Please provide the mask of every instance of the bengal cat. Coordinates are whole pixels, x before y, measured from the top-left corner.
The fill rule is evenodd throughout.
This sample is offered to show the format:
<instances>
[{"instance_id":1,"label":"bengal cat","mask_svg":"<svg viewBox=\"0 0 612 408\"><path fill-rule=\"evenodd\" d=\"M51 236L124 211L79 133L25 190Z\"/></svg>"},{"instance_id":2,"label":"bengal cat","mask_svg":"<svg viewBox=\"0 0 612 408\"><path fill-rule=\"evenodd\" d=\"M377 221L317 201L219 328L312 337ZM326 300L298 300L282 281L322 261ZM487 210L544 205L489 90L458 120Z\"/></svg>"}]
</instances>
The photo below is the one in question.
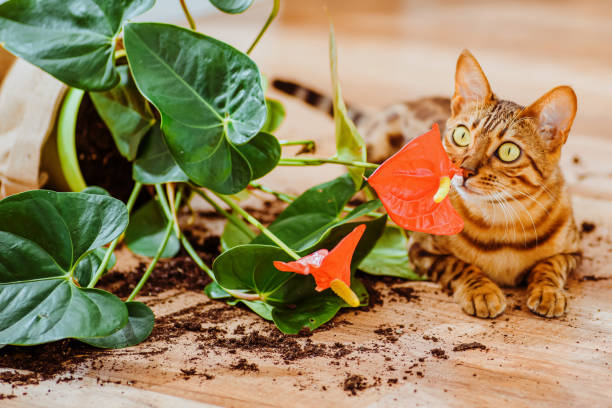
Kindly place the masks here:
<instances>
[{"instance_id":1,"label":"bengal cat","mask_svg":"<svg viewBox=\"0 0 612 408\"><path fill-rule=\"evenodd\" d=\"M416 269L438 282L448 291L467 314L483 318L494 318L503 313L506 307L506 300L500 286L513 286L527 280L527 307L536 314L547 317L560 317L566 312L567 302L564 284L581 259L580 236L575 224L570 198L559 166L559 158L575 116L577 104L575 93L569 86L556 87L527 107L497 98L492 92L488 81L476 59L466 50L458 58L455 77L455 90L452 99L425 98L392 106L379 113L367 115L354 109L349 110L367 142L369 161L382 161L397 151L408 141L431 128L432 122L438 122L442 131L443 144L450 157L464 172L464 176L454 179L450 199L466 224L462 233L450 236L437 236L412 232L409 247L409 256ZM275 86L283 91L302 96L310 104L327 109L331 102L324 96L291 83L276 81Z\"/></svg>"}]
</instances>

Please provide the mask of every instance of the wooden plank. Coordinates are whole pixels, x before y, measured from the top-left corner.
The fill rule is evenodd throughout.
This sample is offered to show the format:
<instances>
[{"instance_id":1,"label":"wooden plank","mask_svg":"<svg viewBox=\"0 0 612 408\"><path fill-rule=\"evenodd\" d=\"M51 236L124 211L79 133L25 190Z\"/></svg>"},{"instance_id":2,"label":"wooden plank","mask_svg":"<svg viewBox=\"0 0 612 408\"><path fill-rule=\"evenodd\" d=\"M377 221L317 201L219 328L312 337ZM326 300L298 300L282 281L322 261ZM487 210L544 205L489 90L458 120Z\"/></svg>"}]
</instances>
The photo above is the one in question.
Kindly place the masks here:
<instances>
[{"instance_id":1,"label":"wooden plank","mask_svg":"<svg viewBox=\"0 0 612 408\"><path fill-rule=\"evenodd\" d=\"M280 407L334 406L338 407L473 406L605 406L610 405L612 316L612 182L612 142L609 129L609 101L612 96L611 56L607 51L612 34L610 3L569 1L559 5L543 1L524 2L518 5L495 2L416 2L356 0L348 8L343 1L327 2L336 26L343 91L349 100L359 105L376 108L395 101L428 94L450 94L455 58L466 45L479 57L497 93L526 104L557 83L573 84L579 96L580 111L563 156L563 167L573 194L577 220L596 223L596 229L584 237L585 261L569 282L570 308L565 318L550 320L537 317L526 309L524 288L505 289L510 303L507 312L497 320L481 320L464 315L455 303L432 282L407 282L398 286L414 288L419 299L408 302L387 297L383 305L366 312L344 313L335 328L316 332L310 338L294 338L300 348L309 342L332 350L336 342L346 345L352 352L339 359L322 356L286 362L277 350L236 351L202 340L202 333L183 331L174 338L152 341L131 349L100 353L98 360L81 365L73 376L84 378L69 383L50 381L13 390L8 384L0 384L0 393L18 395L17 399L1 400L2 407L66 407L104 404L110 406L179 406ZM325 90L329 88L327 52L327 19L318 1L308 2L284 2L281 21L273 26L253 54L268 77L291 77ZM322 114L270 90L271 94L284 100L288 118L277 136L284 139L315 139L319 144L318 156L333 154L333 123ZM263 20L270 4L260 2L248 13L238 16L217 15L200 23L203 30L245 48ZM342 172L342 168L329 166L308 170L289 168L277 171L263 180L266 184L293 194ZM181 311L196 306L202 312L222 307L220 303L208 301L202 293L169 291L150 301L159 321L171 315L184 320ZM228 338L240 339L245 336L233 332L241 324L246 332L271 330L270 324L243 310L222 315ZM352 396L342 386L348 374L362 375L369 384L381 382ZM241 357L258 366L258 372L244 372L230 369ZM480 341L488 350L451 351L455 345ZM137 264L138 260L122 252L119 268ZM394 343L376 332L382 328L389 328L397 339ZM442 349L448 358L435 358L431 349ZM181 369L195 368L198 375L186 377ZM200 317L203 327L220 326ZM387 293L390 287L381 282L375 288ZM595 276L603 280L580 280L586 276Z\"/></svg>"}]
</instances>

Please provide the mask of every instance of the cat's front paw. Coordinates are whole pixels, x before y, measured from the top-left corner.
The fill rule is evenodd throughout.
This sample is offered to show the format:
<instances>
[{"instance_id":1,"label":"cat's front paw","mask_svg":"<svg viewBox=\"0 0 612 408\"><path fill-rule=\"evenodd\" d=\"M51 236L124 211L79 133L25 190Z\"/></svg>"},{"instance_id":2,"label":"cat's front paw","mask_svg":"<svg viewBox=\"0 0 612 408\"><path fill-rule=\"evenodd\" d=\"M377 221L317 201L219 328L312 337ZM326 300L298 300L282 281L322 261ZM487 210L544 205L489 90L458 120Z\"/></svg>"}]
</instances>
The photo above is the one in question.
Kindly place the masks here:
<instances>
[{"instance_id":1,"label":"cat's front paw","mask_svg":"<svg viewBox=\"0 0 612 408\"><path fill-rule=\"evenodd\" d=\"M467 314L483 318L494 318L502 314L506 308L506 300L504 295L500 288L494 283L487 279L487 282L481 282L481 286L477 286L473 289L468 286L461 288L455 292L455 299L457 302Z\"/></svg>"},{"instance_id":2,"label":"cat's front paw","mask_svg":"<svg viewBox=\"0 0 612 408\"><path fill-rule=\"evenodd\" d=\"M541 285L533 287L528 295L527 306L532 312L538 315L551 318L554 317L559 317L563 315L567 307L567 298L565 292L562 288Z\"/></svg>"}]
</instances>

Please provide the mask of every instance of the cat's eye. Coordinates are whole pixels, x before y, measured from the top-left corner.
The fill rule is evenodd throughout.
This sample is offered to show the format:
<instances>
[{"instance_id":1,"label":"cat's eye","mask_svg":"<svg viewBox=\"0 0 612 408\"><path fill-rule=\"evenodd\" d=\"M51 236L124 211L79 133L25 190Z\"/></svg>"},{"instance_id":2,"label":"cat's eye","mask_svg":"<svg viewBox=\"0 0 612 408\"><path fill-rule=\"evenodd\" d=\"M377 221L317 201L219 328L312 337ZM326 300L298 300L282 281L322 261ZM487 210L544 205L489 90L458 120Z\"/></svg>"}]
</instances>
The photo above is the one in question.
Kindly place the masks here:
<instances>
[{"instance_id":1,"label":"cat's eye","mask_svg":"<svg viewBox=\"0 0 612 408\"><path fill-rule=\"evenodd\" d=\"M453 141L457 146L464 147L470 144L471 140L471 136L470 132L466 127L462 126L459 126L453 130L453 132L452 137Z\"/></svg>"},{"instance_id":2,"label":"cat's eye","mask_svg":"<svg viewBox=\"0 0 612 408\"><path fill-rule=\"evenodd\" d=\"M521 150L517 145L511 142L505 142L499 147L497 151L497 155L502 161L506 162L510 162L514 161L520 156Z\"/></svg>"}]
</instances>

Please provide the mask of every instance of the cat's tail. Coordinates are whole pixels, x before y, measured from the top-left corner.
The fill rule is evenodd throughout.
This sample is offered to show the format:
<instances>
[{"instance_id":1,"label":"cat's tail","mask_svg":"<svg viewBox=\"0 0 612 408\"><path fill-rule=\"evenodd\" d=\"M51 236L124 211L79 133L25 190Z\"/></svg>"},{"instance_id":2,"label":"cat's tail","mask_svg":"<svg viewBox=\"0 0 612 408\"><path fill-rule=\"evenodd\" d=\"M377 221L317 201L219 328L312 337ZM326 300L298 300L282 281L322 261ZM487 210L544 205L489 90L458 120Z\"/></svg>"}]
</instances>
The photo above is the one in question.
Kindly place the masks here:
<instances>
[{"instance_id":1,"label":"cat's tail","mask_svg":"<svg viewBox=\"0 0 612 408\"><path fill-rule=\"evenodd\" d=\"M326 113L331 117L333 117L333 101L331 97L292 81L281 79L274 79L272 82L272 86L276 89L284 93L292 96L317 109ZM347 113L350 119L357 125L364 119L366 115L364 111L347 104Z\"/></svg>"}]
</instances>

